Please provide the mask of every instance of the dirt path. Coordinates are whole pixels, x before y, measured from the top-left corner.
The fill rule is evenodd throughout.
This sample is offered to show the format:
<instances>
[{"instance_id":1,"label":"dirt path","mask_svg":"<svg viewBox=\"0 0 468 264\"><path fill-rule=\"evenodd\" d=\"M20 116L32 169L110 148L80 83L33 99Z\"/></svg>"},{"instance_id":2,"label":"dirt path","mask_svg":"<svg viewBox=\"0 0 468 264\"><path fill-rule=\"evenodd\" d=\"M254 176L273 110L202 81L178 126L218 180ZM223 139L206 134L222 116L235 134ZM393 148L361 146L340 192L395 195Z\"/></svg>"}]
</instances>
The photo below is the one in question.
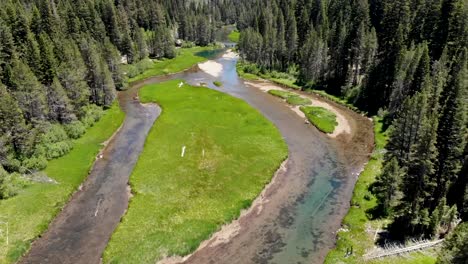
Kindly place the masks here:
<instances>
[{"instance_id":1,"label":"dirt path","mask_svg":"<svg viewBox=\"0 0 468 264\"><path fill-rule=\"evenodd\" d=\"M109 141L105 143L106 147L101 152L103 158L97 159L88 177L84 183L50 225L48 230L32 244L32 248L20 263L42 264L59 264L74 263L93 264L98 263L110 237L128 206L128 179L143 147L147 134L160 112L159 108L155 105L142 106L138 101L132 100L136 93L136 89L119 93L119 101L122 108L126 113L126 118L121 128Z\"/></svg>"}]
</instances>

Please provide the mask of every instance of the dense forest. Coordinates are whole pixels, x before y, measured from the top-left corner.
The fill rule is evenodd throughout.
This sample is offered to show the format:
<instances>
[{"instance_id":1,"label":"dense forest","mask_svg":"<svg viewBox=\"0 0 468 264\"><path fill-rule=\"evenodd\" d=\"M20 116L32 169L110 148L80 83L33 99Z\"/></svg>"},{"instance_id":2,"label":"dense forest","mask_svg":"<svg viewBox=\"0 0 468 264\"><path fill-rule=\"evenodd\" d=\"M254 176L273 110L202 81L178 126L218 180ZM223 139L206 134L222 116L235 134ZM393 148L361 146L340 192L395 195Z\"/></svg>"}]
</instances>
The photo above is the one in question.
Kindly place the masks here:
<instances>
[{"instance_id":1,"label":"dense forest","mask_svg":"<svg viewBox=\"0 0 468 264\"><path fill-rule=\"evenodd\" d=\"M457 217L468 221L468 197L467 92L467 79L468 7L465 0L339 0L335 1L319 0L273 1L255 0L241 0L236 7L236 22L241 34L239 45L241 58L255 64L254 68L263 72L276 71L296 74L298 84L306 88L320 89L346 99L371 115L378 113L389 127L389 140L386 150L384 168L373 189L379 200L378 215L392 217L393 223L390 227L394 236L430 236L443 234L453 228L452 224Z\"/></svg>"},{"instance_id":2,"label":"dense forest","mask_svg":"<svg viewBox=\"0 0 468 264\"><path fill-rule=\"evenodd\" d=\"M191 1L153 0L149 1L135 0L114 1L110 0L47 0L0 0L0 199L5 199L15 194L17 190L16 182L19 174L30 174L45 168L48 160L62 156L73 148L72 140L79 137L100 118L104 109L111 106L116 96L116 90L126 89L128 84L121 66L122 62L135 63L145 58L161 59L175 57L175 39L181 38L194 45L206 45L214 41L214 28L227 17L220 10L226 9L223 2L198 3Z\"/></svg>"}]
</instances>

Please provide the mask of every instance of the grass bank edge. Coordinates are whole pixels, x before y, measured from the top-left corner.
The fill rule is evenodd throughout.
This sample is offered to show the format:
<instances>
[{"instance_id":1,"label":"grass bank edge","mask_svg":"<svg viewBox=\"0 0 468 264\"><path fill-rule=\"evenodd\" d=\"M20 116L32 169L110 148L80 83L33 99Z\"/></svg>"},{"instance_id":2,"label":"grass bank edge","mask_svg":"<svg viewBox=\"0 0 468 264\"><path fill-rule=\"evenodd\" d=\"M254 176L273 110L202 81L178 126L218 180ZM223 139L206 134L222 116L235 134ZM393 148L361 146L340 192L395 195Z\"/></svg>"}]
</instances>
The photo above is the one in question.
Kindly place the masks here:
<instances>
[{"instance_id":1,"label":"grass bank edge","mask_svg":"<svg viewBox=\"0 0 468 264\"><path fill-rule=\"evenodd\" d=\"M139 93L143 103L157 103L162 109L162 114L152 128L146 140L144 149L130 178L130 184L134 195L130 201L129 208L113 235L104 253L103 263L152 263L166 256L178 255L185 256L197 249L199 245L224 225L238 218L242 210L248 208L274 176L287 156L287 146L278 129L259 112L240 99L206 88L186 85L182 88L203 90L203 93L189 93L187 98L196 97L198 109L190 103L190 111L184 114L184 107L179 106L177 97L171 98L171 91L181 91L177 88L164 88L164 84L176 87L180 79L146 86ZM201 134L196 131L208 124L212 125L200 130L213 138L205 142L215 142L222 151L223 155L229 154L230 160L220 159L222 170L208 177L217 180L216 184L222 186L219 197L208 200L208 206L198 208L198 203L203 200L184 199L184 205L189 207L189 212L199 209L196 217L191 218L180 210L172 212L179 207L178 203L167 206L157 205L157 201L174 199L178 201L187 190L196 190L196 187L190 188L184 185L195 186L200 173L183 164L178 166L183 168L184 174L178 173L179 168L175 167L172 173L163 168L173 163L169 159L180 160L180 146L188 142L167 140L173 137L178 138L185 133L175 131L195 131L197 141ZM236 119L243 119L245 115L250 115L249 119L255 126L247 126L233 135L236 125ZM158 193L171 184L172 179L176 181L177 194ZM257 153L257 144L264 146L267 142L267 137L271 154ZM219 98L223 104L206 104L206 93L212 94L212 99ZM188 144L186 155L202 152L196 146ZM176 156L165 158L160 153L171 153L172 145L177 145ZM235 184L239 182L253 184L253 188L239 188ZM200 119L205 112L210 114L210 120L203 123ZM151 160L151 164L159 164L159 166L149 169L145 160ZM132 241L140 243L134 250L128 248ZM210 193L212 185L201 189L203 193ZM182 221L181 226L171 221L172 218ZM223 197L234 195L227 204ZM157 180L157 187L151 187L152 179ZM257 131L260 127L266 135L258 135ZM152 93L158 97L152 97L150 90L163 89ZM187 156L183 160L191 158L195 161L199 157ZM240 114L242 118L232 116L231 112ZM247 158L252 154L251 150L259 157ZM151 215L148 219L141 218L143 214ZM142 233L139 226L145 226L146 231ZM188 125L192 121L201 127ZM153 157L160 157L164 161L156 161ZM243 135L250 131L249 140ZM195 177L195 182L185 179ZM184 126L189 126L189 129L180 129ZM207 106L213 107L215 114ZM149 146L159 146L152 150ZM235 179L229 182L226 177ZM178 120L176 126L172 120ZM161 211L165 211L167 215L162 215ZM157 228L164 225L164 230ZM225 146L221 146L223 138ZM258 183L251 182L255 178ZM179 115L182 120L173 115ZM223 125L229 127L224 130ZM174 105L168 105L172 101Z\"/></svg>"},{"instance_id":2,"label":"grass bank edge","mask_svg":"<svg viewBox=\"0 0 468 264\"><path fill-rule=\"evenodd\" d=\"M273 73L263 74L259 73L257 74L249 73L244 71L244 67L251 64L239 61L236 66L236 70L240 77L246 80L259 80L264 79L287 88L295 90L301 90L304 88L296 84L296 79L287 73L280 72L276 72L273 74L278 74L286 77L272 77L271 74ZM311 89L307 88L302 91L312 93L320 97L336 103L348 108L349 109L361 114L366 115L367 113L362 111L352 104L347 101L347 100L334 95L329 94L323 90Z\"/></svg>"},{"instance_id":3,"label":"grass bank edge","mask_svg":"<svg viewBox=\"0 0 468 264\"><path fill-rule=\"evenodd\" d=\"M74 140L74 147L69 153L59 158L50 161L45 171L50 178L55 180L60 184L31 183L17 195L9 199L0 201L0 215L7 218L9 225L9 245L4 244L0 245L0 263L13 263L19 260L29 249L33 241L49 228L48 226L69 200L82 182L86 179L94 163L96 155L103 149L102 143L110 139L121 126L125 115L119 108L118 103L114 103L111 108L105 111L101 119L88 129L84 135L78 139Z\"/></svg>"},{"instance_id":4,"label":"grass bank edge","mask_svg":"<svg viewBox=\"0 0 468 264\"><path fill-rule=\"evenodd\" d=\"M197 64L208 60L208 58L197 55L202 52L210 51L214 51L219 49L219 47L215 45L203 47L197 46L190 48L180 48L176 50L176 57L171 59L154 60L144 59L152 65L145 66L143 72L133 77L129 78L128 82L131 84L153 77L170 74L173 74L181 72L190 68ZM125 65L124 67L128 74L128 69L137 65Z\"/></svg>"}]
</instances>

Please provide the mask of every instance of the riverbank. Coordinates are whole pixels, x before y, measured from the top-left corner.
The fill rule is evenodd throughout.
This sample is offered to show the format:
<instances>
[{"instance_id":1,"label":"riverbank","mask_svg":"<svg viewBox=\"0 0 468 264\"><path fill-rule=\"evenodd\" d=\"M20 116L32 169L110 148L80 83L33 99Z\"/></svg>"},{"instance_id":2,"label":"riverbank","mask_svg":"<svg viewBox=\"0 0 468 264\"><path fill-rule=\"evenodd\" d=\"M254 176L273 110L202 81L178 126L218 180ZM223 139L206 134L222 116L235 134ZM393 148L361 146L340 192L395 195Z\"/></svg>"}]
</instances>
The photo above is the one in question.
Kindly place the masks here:
<instances>
[{"instance_id":1,"label":"riverbank","mask_svg":"<svg viewBox=\"0 0 468 264\"><path fill-rule=\"evenodd\" d=\"M74 141L74 147L68 154L60 158L50 161L45 171L46 175L57 182L57 184L31 183L16 196L9 199L0 201L0 221L8 224L8 245L6 241L6 224L0 225L0 240L6 243L0 243L0 263L15 263L30 247L32 242L46 230L49 224L60 211L87 176L97 154L103 147L102 143L109 139L121 125L125 115L119 108L118 104L114 104L93 127L89 128L82 137Z\"/></svg>"},{"instance_id":2,"label":"riverbank","mask_svg":"<svg viewBox=\"0 0 468 264\"><path fill-rule=\"evenodd\" d=\"M201 47L197 46L192 48L183 48L177 49L177 56L172 59L157 60L153 60L153 67L147 69L142 73L134 77L129 79L129 83L133 83L152 77L161 75L177 73L187 69L198 63L203 62L209 59L203 54L211 51L215 51L219 49L219 47L213 46Z\"/></svg>"},{"instance_id":3,"label":"riverbank","mask_svg":"<svg viewBox=\"0 0 468 264\"><path fill-rule=\"evenodd\" d=\"M336 120L338 124L334 129L333 133L328 134L330 137L335 138L342 134L351 134L351 127L348 121L341 112L335 107L328 103L323 100L320 100L315 96L305 94L301 94L296 90L289 90L283 87L273 83L266 81L257 81L255 82L251 81L247 81L246 84L253 87L257 88L267 93L271 90L279 90L291 92L301 97L302 98L306 98L312 100L312 106L316 106L324 108L330 111L336 115ZM301 111L299 106L290 105L291 109L302 118L306 119L305 114Z\"/></svg>"},{"instance_id":4,"label":"riverbank","mask_svg":"<svg viewBox=\"0 0 468 264\"><path fill-rule=\"evenodd\" d=\"M124 192L125 199L125 203L121 203L119 198L113 198L115 201L110 200L97 197L92 199L84 198L89 192L92 197L92 192L98 191L93 184L96 185L97 178L89 177L90 168L93 163L99 150L106 162L100 162L99 169L103 175L112 168L102 164L113 163L118 163L121 158L114 158L114 161L109 160L111 153L119 152L119 146L115 146L115 141L119 141L120 137L116 139L116 132L122 123L125 116L116 103L110 112L118 111L119 115L114 114L110 114L109 119L105 118L101 119L102 125L97 124L88 132L86 137L101 140L102 146L94 152L94 148L91 141L88 150L84 145L78 155L71 155L74 160L70 164L65 161L66 157L52 161L55 165L47 167L46 173L49 174L49 170L53 171L52 176L56 175L59 179L67 177L67 180L74 182L69 186L65 186L61 185L57 190L53 187L47 186L39 186L33 191L27 193L27 200L29 199L40 202L40 206L35 207L33 212L29 212L26 215L27 220L23 221L17 221L18 228L15 228L16 224L10 227L10 242L9 249L4 249L0 245L0 263L9 263L14 262L29 250L32 241L38 236L43 236L39 242L35 243L36 252L30 252L28 258L22 260L27 262L42 259L41 254L45 254L50 256L54 255L54 260L48 259L59 263L63 261L71 261L73 257L59 249L68 246L75 247L75 252L79 253L82 250L97 251L80 260L83 261L91 261L91 259L100 258L103 248L99 251L99 247L95 246L86 246L82 249L78 249L73 243L78 243L83 236L68 232L67 235L60 235L63 237L70 235L66 243L58 242L62 244L54 246L48 234L53 234L53 227L62 226L61 229L66 230L65 227L74 228L73 225L81 225L83 229L84 221L89 221L85 224L90 228L99 228L99 234L95 233L92 238L105 247L109 236L104 233L113 231L114 225L111 218L118 222L123 212L127 207L127 196ZM80 209L84 215L87 209L94 210L98 213L108 207L112 207L115 212L111 214L107 213L107 218L99 222L107 227L98 227L94 224L94 220L78 216L72 221L68 221L66 216L54 218L62 209L66 204L70 211L74 209L73 204L78 205L77 203L89 207L86 209ZM152 70L154 74L162 74L167 71L180 71L191 67L199 61L207 59L195 55L201 52L215 50L211 47L194 47L196 48L186 49L182 53L188 53L196 59L182 62L184 58L173 59L172 62L179 62L169 67L167 66L169 62L155 64L155 66ZM137 111L139 103L134 100L134 94L135 86L126 91L119 92L119 100L121 108L127 111L133 112ZM17 211L21 212L21 209L1 209L4 204L0 202L0 222L9 218L1 218L2 213L5 211L11 215L11 211ZM148 113L154 110L143 107L145 113L133 114L131 119L138 118L138 115L144 115L148 119ZM70 196L78 189L81 198L74 197L73 201L68 201ZM22 208L31 211L31 208L23 205L20 202L10 208ZM138 122L129 121L126 130L131 129L131 126L139 126ZM76 167L81 161L88 161L88 165L88 167ZM12 232L14 232L19 236L21 241L12 240ZM123 181L114 181L115 183L122 182L125 187L129 178L124 177ZM120 122L119 126L115 127L108 122ZM52 229L45 233L48 228L49 224L53 219ZM14 200L10 199L3 203L12 204L15 204ZM140 128L138 133L133 133L132 136L138 135L142 131ZM24 204L36 205L35 201ZM51 252L58 249L62 254ZM134 78L145 78L145 75L141 75ZM106 131L110 131L111 129L113 134L108 135ZM85 181L86 176L94 179ZM132 157L127 154L126 157L132 159L137 157ZM11 245L11 241L15 241L15 245ZM86 202L79 200L81 199L87 199ZM128 165L130 170L134 167ZM132 149L134 149L135 144L132 144ZM126 170L120 170L121 174ZM60 199L61 195L66 198ZM92 241L88 239L89 245ZM92 160L87 160L90 156ZM101 183L106 182L101 179ZM0 232L0 236L5 233ZM75 174L81 175L74 177ZM131 163L130 159L127 164ZM26 221L32 222L27 224Z\"/></svg>"},{"instance_id":5,"label":"riverbank","mask_svg":"<svg viewBox=\"0 0 468 264\"><path fill-rule=\"evenodd\" d=\"M223 225L238 217L241 209L249 207L257 196L271 179L275 171L287 155L287 148L279 132L270 122L254 109L241 100L222 93L205 88L183 85L179 88L180 79L146 86L141 89L140 96L143 102L157 102L163 109L163 113L152 129L147 138L144 149L130 179L133 194L128 211L110 241L104 255L104 263L116 262L151 263L167 256L188 254L194 250L206 239Z\"/></svg>"}]
</instances>

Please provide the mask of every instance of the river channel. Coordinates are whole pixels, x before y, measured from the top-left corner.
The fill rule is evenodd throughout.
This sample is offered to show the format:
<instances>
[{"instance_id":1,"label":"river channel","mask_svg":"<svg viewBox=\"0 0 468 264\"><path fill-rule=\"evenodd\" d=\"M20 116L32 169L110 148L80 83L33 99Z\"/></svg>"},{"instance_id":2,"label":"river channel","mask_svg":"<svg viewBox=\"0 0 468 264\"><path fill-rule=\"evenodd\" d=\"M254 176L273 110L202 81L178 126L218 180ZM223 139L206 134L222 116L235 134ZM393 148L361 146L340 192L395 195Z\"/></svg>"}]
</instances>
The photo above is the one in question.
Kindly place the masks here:
<instances>
[{"instance_id":1,"label":"river channel","mask_svg":"<svg viewBox=\"0 0 468 264\"><path fill-rule=\"evenodd\" d=\"M119 102L126 115L123 126L106 147L103 158L98 160L81 190L76 193L43 236L34 243L31 250L21 263L98 263L108 241L128 205L127 181L142 149L147 133L161 111L157 106L142 106L134 99L139 88L147 84L173 79L181 79L191 84L205 83L209 87L242 99L258 110L277 126L288 145L289 155L285 170L277 174L274 181L264 194L265 202L240 219L238 232L222 243L208 243L183 261L189 263L321 263L327 253L334 245L341 221L348 209L353 188L359 173L368 159L373 145L372 123L366 118L330 101L349 121L352 133L332 138L318 131L315 127L308 125L282 101L254 87L247 85L236 73L237 58L219 57L212 60L222 65L220 76L214 77L202 71L196 66L189 70L177 74L152 78L136 84L130 90L119 93ZM217 87L211 83L215 80L222 81L223 87Z\"/></svg>"}]
</instances>

